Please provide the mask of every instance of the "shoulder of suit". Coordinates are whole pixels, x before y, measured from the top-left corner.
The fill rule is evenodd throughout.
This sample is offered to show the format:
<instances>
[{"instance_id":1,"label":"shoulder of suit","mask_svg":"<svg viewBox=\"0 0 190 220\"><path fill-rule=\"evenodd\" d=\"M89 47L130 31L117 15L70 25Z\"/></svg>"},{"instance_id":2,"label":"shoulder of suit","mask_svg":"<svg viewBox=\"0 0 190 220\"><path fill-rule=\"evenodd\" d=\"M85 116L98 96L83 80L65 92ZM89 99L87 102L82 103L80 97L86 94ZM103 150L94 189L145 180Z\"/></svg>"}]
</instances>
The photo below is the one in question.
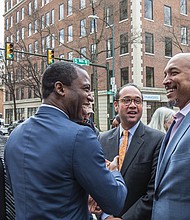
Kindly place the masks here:
<instances>
[{"instance_id":1,"label":"shoulder of suit","mask_svg":"<svg viewBox=\"0 0 190 220\"><path fill-rule=\"evenodd\" d=\"M109 136L118 131L119 128L115 128L105 131L99 133L99 135L100 137Z\"/></svg>"},{"instance_id":2,"label":"shoulder of suit","mask_svg":"<svg viewBox=\"0 0 190 220\"><path fill-rule=\"evenodd\" d=\"M146 125L144 125L145 129L145 132L155 134L156 136L160 136L161 137L165 135L165 133L163 133L163 132L156 129L150 127Z\"/></svg>"}]
</instances>

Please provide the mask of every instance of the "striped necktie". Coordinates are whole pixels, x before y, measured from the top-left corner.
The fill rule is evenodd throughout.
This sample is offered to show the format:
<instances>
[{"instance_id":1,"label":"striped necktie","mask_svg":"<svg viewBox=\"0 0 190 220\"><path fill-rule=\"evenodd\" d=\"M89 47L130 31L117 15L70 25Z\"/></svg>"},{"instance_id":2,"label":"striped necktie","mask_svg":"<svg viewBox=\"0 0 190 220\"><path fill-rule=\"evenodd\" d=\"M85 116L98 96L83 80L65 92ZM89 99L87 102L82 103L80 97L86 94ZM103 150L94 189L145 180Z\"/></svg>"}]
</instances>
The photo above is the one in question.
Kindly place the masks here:
<instances>
[{"instance_id":1,"label":"striped necktie","mask_svg":"<svg viewBox=\"0 0 190 220\"><path fill-rule=\"evenodd\" d=\"M120 171L125 157L126 151L128 144L128 132L129 131L125 130L123 132L123 137L122 142L119 149L119 169Z\"/></svg>"}]
</instances>

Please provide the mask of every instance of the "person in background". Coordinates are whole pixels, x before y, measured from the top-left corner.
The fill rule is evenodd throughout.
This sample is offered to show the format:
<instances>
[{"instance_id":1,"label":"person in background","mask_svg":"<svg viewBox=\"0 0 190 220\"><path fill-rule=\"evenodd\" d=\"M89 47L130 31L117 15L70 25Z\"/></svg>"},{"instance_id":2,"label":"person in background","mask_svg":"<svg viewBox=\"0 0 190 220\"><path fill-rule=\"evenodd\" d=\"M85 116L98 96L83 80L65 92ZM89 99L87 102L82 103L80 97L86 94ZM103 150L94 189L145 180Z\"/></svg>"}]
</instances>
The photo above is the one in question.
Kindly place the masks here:
<instances>
[{"instance_id":1,"label":"person in background","mask_svg":"<svg viewBox=\"0 0 190 220\"><path fill-rule=\"evenodd\" d=\"M166 133L166 132L172 123L174 118L172 117L175 115L175 111L173 109L166 107L160 107L158 108L157 108L152 116L150 123L149 122L148 126L161 131L165 133Z\"/></svg>"},{"instance_id":2,"label":"person in background","mask_svg":"<svg viewBox=\"0 0 190 220\"><path fill-rule=\"evenodd\" d=\"M100 133L99 140L103 148L106 159L112 161L115 156L120 155L120 151L126 130L128 133L128 143L125 144L126 147L124 159L120 171L125 181L128 190L128 194L124 208L120 215L111 215L103 213L101 219L117 220L121 219L128 220L150 220L151 218L154 190L154 185L158 156L164 133L144 125L141 121L143 106L143 98L141 92L135 84L126 84L117 91L116 95L116 99L114 102L115 111L118 112L121 122L119 126L113 129Z\"/></svg>"},{"instance_id":3,"label":"person in background","mask_svg":"<svg viewBox=\"0 0 190 220\"><path fill-rule=\"evenodd\" d=\"M179 111L175 115L175 121L174 121L166 134L161 147L155 181L155 192L152 216L152 220L190 220L190 169L189 171L190 163L190 53L179 53L172 57L167 64L164 70L164 76L163 85L165 86L167 98L172 105L178 107Z\"/></svg>"},{"instance_id":4,"label":"person in background","mask_svg":"<svg viewBox=\"0 0 190 220\"><path fill-rule=\"evenodd\" d=\"M114 117L114 118L112 122L112 128L118 127L120 123L120 118L118 114Z\"/></svg>"},{"instance_id":5,"label":"person in background","mask_svg":"<svg viewBox=\"0 0 190 220\"><path fill-rule=\"evenodd\" d=\"M92 118L92 114L94 114L94 112L92 106L92 102L90 102L89 105L83 105L83 110L84 114L83 118L84 117L82 122L81 124L90 126L94 131L98 137L99 134L99 131L97 127L95 125Z\"/></svg>"},{"instance_id":6,"label":"person in background","mask_svg":"<svg viewBox=\"0 0 190 220\"><path fill-rule=\"evenodd\" d=\"M76 122L82 120L83 116L83 105L87 105L92 102L90 80L89 74L81 67L74 64L62 62L57 62L48 66L42 77L42 91L43 101L35 115L26 120L14 129L9 137L5 147L5 162L8 178L12 189L15 202L16 220L43 220L47 219L58 220L89 220L90 218L88 207L88 195L90 194L92 197L105 212L110 212L117 216L122 210L127 193L127 190L121 175L116 169L109 171L106 166L102 148L94 132L90 127L77 124Z\"/></svg>"}]
</instances>

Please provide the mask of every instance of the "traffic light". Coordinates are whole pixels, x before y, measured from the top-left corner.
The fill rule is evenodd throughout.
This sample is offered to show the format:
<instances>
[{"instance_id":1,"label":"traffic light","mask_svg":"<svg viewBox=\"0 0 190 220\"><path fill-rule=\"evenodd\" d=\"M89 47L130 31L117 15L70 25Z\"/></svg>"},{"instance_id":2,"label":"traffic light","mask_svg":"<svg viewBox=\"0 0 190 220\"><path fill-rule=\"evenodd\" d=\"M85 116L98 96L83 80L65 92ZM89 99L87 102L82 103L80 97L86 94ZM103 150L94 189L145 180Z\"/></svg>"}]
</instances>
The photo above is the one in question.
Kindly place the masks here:
<instances>
[{"instance_id":1,"label":"traffic light","mask_svg":"<svg viewBox=\"0 0 190 220\"><path fill-rule=\"evenodd\" d=\"M6 42L5 45L5 59L8 60L13 60L14 58L13 53L14 55L14 44L10 42Z\"/></svg>"},{"instance_id":2,"label":"traffic light","mask_svg":"<svg viewBox=\"0 0 190 220\"><path fill-rule=\"evenodd\" d=\"M47 64L49 65L54 63L54 50L52 49L47 49Z\"/></svg>"}]
</instances>

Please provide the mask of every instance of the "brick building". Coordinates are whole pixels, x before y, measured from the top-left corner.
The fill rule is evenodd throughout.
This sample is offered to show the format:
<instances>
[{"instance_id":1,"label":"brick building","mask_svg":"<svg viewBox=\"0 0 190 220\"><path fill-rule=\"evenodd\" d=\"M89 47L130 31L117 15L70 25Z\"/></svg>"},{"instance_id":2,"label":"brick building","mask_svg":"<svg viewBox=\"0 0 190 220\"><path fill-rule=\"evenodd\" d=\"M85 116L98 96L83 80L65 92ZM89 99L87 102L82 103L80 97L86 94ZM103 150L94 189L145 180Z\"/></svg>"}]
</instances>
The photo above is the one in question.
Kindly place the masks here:
<instances>
[{"instance_id":1,"label":"brick building","mask_svg":"<svg viewBox=\"0 0 190 220\"><path fill-rule=\"evenodd\" d=\"M137 84L142 90L144 98L143 107L144 108L143 119L145 123L149 121L152 114L156 108L167 104L167 100L162 83L163 77L163 70L170 57L179 52L189 52L188 39L190 4L190 0L161 0L157 1L151 0L67 0L63 1L59 0L5 0L5 41L13 42L15 50L14 57L14 61L6 61L9 68L8 75L14 83L14 90L17 112L13 111L14 98L7 87L4 106L6 123L9 123L13 118L14 114L17 114L17 118L28 117L33 114L41 102L40 83L41 75L46 65L46 58L47 48L54 48L55 62L60 62L59 57L70 61L74 58L83 58L88 60L95 65L85 66L91 76L95 100L98 104L95 101L94 109L97 114L97 108L98 110L101 130L106 130L114 113L113 108L113 93L115 89L129 82ZM20 53L21 51L45 55L42 57L25 53ZM98 87L98 97L96 94L97 91L96 86Z\"/></svg>"}]
</instances>

